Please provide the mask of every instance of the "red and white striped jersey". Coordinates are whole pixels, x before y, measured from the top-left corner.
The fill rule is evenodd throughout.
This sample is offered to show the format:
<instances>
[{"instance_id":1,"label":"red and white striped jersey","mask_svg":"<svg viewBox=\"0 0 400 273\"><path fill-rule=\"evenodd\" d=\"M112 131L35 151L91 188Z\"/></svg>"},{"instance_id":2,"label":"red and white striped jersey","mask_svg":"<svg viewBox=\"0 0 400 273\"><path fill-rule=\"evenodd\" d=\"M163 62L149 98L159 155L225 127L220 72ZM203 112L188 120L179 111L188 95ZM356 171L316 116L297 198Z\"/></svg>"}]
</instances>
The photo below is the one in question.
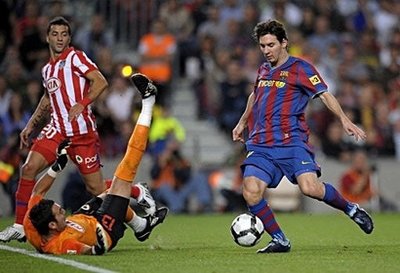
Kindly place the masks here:
<instances>
[{"instance_id":1,"label":"red and white striped jersey","mask_svg":"<svg viewBox=\"0 0 400 273\"><path fill-rule=\"evenodd\" d=\"M58 132L67 137L87 134L89 132L96 131L96 125L95 118L91 110L90 105L84 109L81 115L69 123L68 118L68 113L71 107L86 97L90 89L90 81L84 76L89 72L98 69L95 63L90 60L84 52L75 50L72 46L63 52L56 61L50 60L42 69L43 86L45 87L49 95L52 108L51 119L51 124L55 127Z\"/></svg>"}]
</instances>

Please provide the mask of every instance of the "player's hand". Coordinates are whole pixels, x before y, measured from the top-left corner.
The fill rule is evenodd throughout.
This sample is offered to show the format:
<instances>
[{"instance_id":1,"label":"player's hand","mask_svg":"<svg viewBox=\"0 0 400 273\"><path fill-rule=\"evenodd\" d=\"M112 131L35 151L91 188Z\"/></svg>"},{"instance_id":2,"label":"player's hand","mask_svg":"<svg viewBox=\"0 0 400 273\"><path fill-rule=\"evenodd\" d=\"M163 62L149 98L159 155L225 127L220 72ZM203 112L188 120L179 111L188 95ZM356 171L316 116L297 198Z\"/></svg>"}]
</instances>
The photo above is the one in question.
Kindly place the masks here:
<instances>
[{"instance_id":1,"label":"player's hand","mask_svg":"<svg viewBox=\"0 0 400 273\"><path fill-rule=\"evenodd\" d=\"M20 136L20 149L22 149L29 146L29 137L31 134L33 130L34 129L27 125L21 132L19 136Z\"/></svg>"},{"instance_id":2,"label":"player's hand","mask_svg":"<svg viewBox=\"0 0 400 273\"><path fill-rule=\"evenodd\" d=\"M243 143L245 142L245 140L243 136L243 132L245 128L243 124L239 123L238 123L234 129L232 131L232 140L236 142L237 141L239 141Z\"/></svg>"},{"instance_id":3,"label":"player's hand","mask_svg":"<svg viewBox=\"0 0 400 273\"><path fill-rule=\"evenodd\" d=\"M97 241L96 245L92 247L92 254L95 255L101 255L105 253L106 249L106 239L104 231L100 224L97 224L96 229L96 233Z\"/></svg>"},{"instance_id":4,"label":"player's hand","mask_svg":"<svg viewBox=\"0 0 400 273\"><path fill-rule=\"evenodd\" d=\"M56 160L51 167L53 171L58 172L62 171L65 167L68 161L67 150L71 143L70 139L67 139L65 140L59 144L57 151L57 158Z\"/></svg>"},{"instance_id":5,"label":"player's hand","mask_svg":"<svg viewBox=\"0 0 400 273\"><path fill-rule=\"evenodd\" d=\"M78 103L74 105L73 105L70 110L68 114L68 120L71 121L77 118L83 111L84 110L84 106L82 104Z\"/></svg>"}]
</instances>

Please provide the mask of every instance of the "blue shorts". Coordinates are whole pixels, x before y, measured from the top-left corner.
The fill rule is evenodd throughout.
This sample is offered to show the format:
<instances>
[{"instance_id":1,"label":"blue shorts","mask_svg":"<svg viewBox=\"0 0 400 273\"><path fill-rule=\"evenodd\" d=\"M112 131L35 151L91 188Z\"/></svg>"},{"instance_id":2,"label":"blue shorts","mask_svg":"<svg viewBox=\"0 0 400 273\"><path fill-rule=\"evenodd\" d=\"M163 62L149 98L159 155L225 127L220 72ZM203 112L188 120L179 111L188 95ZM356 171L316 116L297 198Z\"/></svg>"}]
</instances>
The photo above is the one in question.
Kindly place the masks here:
<instances>
[{"instance_id":1,"label":"blue shorts","mask_svg":"<svg viewBox=\"0 0 400 273\"><path fill-rule=\"evenodd\" d=\"M304 173L311 172L316 173L319 177L321 174L321 167L315 162L314 155L310 150L300 146L291 146L289 147L273 147L254 150L249 150L246 158L241 166L244 177L254 176L267 183L269 188L274 188L278 186L283 176L286 176L288 180L297 185L297 177Z\"/></svg>"}]
</instances>

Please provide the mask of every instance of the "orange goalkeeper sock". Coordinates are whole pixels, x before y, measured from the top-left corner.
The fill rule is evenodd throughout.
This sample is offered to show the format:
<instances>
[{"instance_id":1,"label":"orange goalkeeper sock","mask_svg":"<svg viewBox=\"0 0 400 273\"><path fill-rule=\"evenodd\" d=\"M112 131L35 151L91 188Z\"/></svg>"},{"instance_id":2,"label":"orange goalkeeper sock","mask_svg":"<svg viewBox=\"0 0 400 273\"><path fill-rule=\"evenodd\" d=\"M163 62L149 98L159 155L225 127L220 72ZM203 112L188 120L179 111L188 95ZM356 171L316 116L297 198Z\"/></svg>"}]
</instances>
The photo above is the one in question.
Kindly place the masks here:
<instances>
[{"instance_id":1,"label":"orange goalkeeper sock","mask_svg":"<svg viewBox=\"0 0 400 273\"><path fill-rule=\"evenodd\" d=\"M137 124L130 138L128 145L127 150L124 157L118 166L116 170L114 175L119 178L130 183L132 182L136 174L139 165L143 155L146 148L147 142L148 137L149 127L139 124Z\"/></svg>"}]
</instances>

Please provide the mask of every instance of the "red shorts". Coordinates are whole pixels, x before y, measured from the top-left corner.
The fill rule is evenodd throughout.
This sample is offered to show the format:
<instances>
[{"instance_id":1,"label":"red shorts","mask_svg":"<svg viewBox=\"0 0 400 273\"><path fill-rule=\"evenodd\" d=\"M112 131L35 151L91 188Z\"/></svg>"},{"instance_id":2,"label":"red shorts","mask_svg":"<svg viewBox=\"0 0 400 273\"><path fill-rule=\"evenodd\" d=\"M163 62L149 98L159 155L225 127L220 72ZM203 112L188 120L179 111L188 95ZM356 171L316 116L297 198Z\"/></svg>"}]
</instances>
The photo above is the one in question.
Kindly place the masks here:
<instances>
[{"instance_id":1,"label":"red shorts","mask_svg":"<svg viewBox=\"0 0 400 273\"><path fill-rule=\"evenodd\" d=\"M101 167L99 154L100 148L100 141L97 132L90 132L84 135L82 135L69 137L71 144L67 151L70 158L78 168L81 174L90 174L98 171ZM54 129L51 124L47 124L43 129L38 136L33 142L33 145L30 150L37 152L44 156L48 163L51 164L56 160L56 152L59 145L66 137L65 137Z\"/></svg>"}]
</instances>

